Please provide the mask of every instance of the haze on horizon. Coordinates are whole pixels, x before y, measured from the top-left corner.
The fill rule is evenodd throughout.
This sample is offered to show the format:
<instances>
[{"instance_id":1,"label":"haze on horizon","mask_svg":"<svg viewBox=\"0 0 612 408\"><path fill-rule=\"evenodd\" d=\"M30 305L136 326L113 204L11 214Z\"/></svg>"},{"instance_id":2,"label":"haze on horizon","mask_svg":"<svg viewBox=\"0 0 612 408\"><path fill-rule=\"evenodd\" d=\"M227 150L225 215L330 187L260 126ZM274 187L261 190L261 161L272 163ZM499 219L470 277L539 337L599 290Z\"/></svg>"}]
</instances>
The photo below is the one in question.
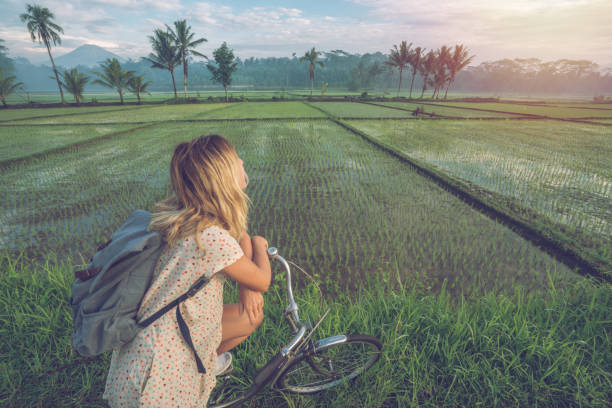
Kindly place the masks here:
<instances>
[{"instance_id":1,"label":"haze on horizon","mask_svg":"<svg viewBox=\"0 0 612 408\"><path fill-rule=\"evenodd\" d=\"M53 48L53 56L61 56L84 44L95 44L123 57L135 59L148 55L151 50L148 38L155 28L161 28L185 17L198 37L209 39L199 50L209 56L225 40L240 58L259 57L290 57L294 52L299 56L312 47L325 51L341 49L351 53L385 52L403 40L433 50L443 45L465 44L476 57L473 64L507 58L538 58L545 61L564 59L586 59L604 66L612 66L612 27L607 20L612 13L612 0L478 0L413 2L393 0L351 0L299 2L294 0L209 2L189 0L2 0L3 13L0 17L0 38L4 40L11 57L24 57L35 63L45 63L49 60L44 46L32 42L25 26L18 18L24 12L26 3L37 4L50 9L55 15L54 21L63 28L62 45Z\"/></svg>"}]
</instances>

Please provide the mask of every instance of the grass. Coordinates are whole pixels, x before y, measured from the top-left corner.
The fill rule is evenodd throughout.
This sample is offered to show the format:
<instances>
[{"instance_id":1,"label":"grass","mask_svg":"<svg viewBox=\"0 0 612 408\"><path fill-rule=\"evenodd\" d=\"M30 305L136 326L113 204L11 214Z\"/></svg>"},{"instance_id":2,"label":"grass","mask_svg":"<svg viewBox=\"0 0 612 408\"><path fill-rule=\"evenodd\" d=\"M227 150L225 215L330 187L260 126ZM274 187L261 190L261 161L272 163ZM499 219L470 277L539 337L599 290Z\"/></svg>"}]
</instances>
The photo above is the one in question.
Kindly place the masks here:
<instances>
[{"instance_id":1,"label":"grass","mask_svg":"<svg viewBox=\"0 0 612 408\"><path fill-rule=\"evenodd\" d=\"M299 407L374 407L407 406L440 407L472 406L607 407L612 397L612 320L612 285L593 286L587 280L559 290L552 280L546 291L527 294L519 288L511 295L491 295L466 301L452 302L444 291L438 296L431 295L416 281L402 281L394 291L374 279L370 285L363 286L357 297L349 294L326 297L310 284L303 284L296 294L302 317L315 321L329 308L329 314L318 330L317 337L346 333L370 334L379 337L384 345L382 358L366 375L349 384L311 396L285 395L264 391L257 399L258 406ZM109 353L89 361L75 355L70 346L71 312L69 305L72 264L51 259L34 270L24 260L5 255L0 258L0 361L1 369L0 404L7 407L105 407L101 399L110 357ZM285 299L282 279L278 279L265 297L265 322L248 340L233 352L237 369L250 376L290 338L289 330L280 321ZM236 297L230 286L226 297ZM395 278L397 270L388 272Z\"/></svg>"}]
</instances>

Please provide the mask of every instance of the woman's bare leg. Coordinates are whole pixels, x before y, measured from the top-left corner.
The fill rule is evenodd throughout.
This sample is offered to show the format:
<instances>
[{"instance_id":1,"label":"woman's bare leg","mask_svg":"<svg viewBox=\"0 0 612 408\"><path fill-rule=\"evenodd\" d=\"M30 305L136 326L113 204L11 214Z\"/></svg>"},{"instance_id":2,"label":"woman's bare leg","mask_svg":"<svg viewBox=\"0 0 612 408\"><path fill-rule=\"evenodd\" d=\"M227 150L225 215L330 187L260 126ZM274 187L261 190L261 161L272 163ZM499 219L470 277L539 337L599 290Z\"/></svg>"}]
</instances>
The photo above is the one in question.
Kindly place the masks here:
<instances>
[{"instance_id":1,"label":"woman's bare leg","mask_svg":"<svg viewBox=\"0 0 612 408\"><path fill-rule=\"evenodd\" d=\"M224 305L222 320L222 339L217 351L217 355L232 349L243 341L260 325L263 320L263 313L256 315L256 319L252 324L249 319L248 314L244 311L242 303ZM248 234L243 233L239 240L239 244L247 258L253 259L253 252L251 238Z\"/></svg>"},{"instance_id":2,"label":"woman's bare leg","mask_svg":"<svg viewBox=\"0 0 612 408\"><path fill-rule=\"evenodd\" d=\"M248 315L243 309L242 304L238 303L225 305L224 308L222 318L222 339L217 351L217 355L232 349L247 338L261 323L264 317L263 313L257 314L254 322L252 324L249 319Z\"/></svg>"}]
</instances>

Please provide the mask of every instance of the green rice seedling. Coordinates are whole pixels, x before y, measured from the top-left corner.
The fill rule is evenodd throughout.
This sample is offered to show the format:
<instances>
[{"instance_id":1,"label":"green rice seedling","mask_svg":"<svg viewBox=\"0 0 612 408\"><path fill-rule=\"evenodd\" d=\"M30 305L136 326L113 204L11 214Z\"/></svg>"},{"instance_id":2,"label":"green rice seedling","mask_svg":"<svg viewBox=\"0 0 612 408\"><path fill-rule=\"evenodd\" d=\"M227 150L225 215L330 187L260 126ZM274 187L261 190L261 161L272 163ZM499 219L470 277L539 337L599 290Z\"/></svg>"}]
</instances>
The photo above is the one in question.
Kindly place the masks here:
<instances>
[{"instance_id":1,"label":"green rice seedling","mask_svg":"<svg viewBox=\"0 0 612 408\"><path fill-rule=\"evenodd\" d=\"M429 113L435 111L436 115L465 118L505 118L518 117L519 115L484 111L463 109L460 107L456 107L453 105L438 105L418 103L398 102L388 102L375 102L377 105L403 109L410 111L414 111L419 108L422 108L425 112L418 116L427 117Z\"/></svg>"},{"instance_id":2,"label":"green rice seedling","mask_svg":"<svg viewBox=\"0 0 612 408\"><path fill-rule=\"evenodd\" d=\"M312 102L311 105L324 111L333 117L342 118L411 118L412 116L411 112L386 108L382 106L377 106L370 104L366 104L355 102Z\"/></svg>"},{"instance_id":3,"label":"green rice seedling","mask_svg":"<svg viewBox=\"0 0 612 408\"><path fill-rule=\"evenodd\" d=\"M483 216L417 173L401 161L377 149L329 120L292 120L288 121L239 121L162 124L46 157L37 161L10 166L5 170L0 195L13 197L9 203L1 203L4 216L2 226L8 249L27 251L28 256L34 258L47 251L53 250L76 259L87 259L97 245L105 241L110 234L134 208L147 208L169 193L167 168L173 147L179 142L207 133L218 133L232 140L246 164L251 181L247 191L254 201L249 230L285 246L287 256L304 262L304 267L326 280L330 291L353 290L382 278L389 261L400 266L404 279L410 280L419 275L432 290L439 291L444 280L460 275L453 287L453 294L471 294L475 275L481 269L488 272L483 290L506 291L516 284L540 287L547 282L543 273L547 268L567 278L572 276L569 270L512 232ZM533 257L522 259L513 255L517 248Z\"/></svg>"},{"instance_id":4,"label":"green rice seedling","mask_svg":"<svg viewBox=\"0 0 612 408\"><path fill-rule=\"evenodd\" d=\"M79 115L103 112L122 111L134 109L141 109L144 107L132 106L106 106L92 107L80 106L82 107L42 108L31 108L6 110L0 111L0 123L10 121L18 121L22 119L56 116L64 116Z\"/></svg>"},{"instance_id":5,"label":"green rice seedling","mask_svg":"<svg viewBox=\"0 0 612 408\"><path fill-rule=\"evenodd\" d=\"M229 109L220 111L212 112L206 115L204 119L255 119L278 118L316 118L325 117L322 113L300 102L244 102L232 105Z\"/></svg>"},{"instance_id":6,"label":"green rice seedling","mask_svg":"<svg viewBox=\"0 0 612 408\"><path fill-rule=\"evenodd\" d=\"M126 123L161 122L176 120L183 120L192 119L200 116L210 110L214 110L227 105L223 104L184 104L180 105L160 106L149 106L137 109L130 109L118 111L94 113L85 115L55 116L35 119L22 120L18 123L29 124L57 124L88 123L103 124Z\"/></svg>"},{"instance_id":7,"label":"green rice seedling","mask_svg":"<svg viewBox=\"0 0 612 408\"><path fill-rule=\"evenodd\" d=\"M510 122L501 121L477 123L461 121L411 122L401 121L353 121L351 125L380 140L391 144L401 151L470 184L465 185L479 194L483 190L496 194L499 202L511 211L516 211L527 217L536 217L533 222L544 222L570 234L583 246L609 259L612 249L612 220L610 213L612 198L612 130L603 127L546 121L521 121L518 127ZM511 201L505 204L504 196Z\"/></svg>"},{"instance_id":8,"label":"green rice seedling","mask_svg":"<svg viewBox=\"0 0 612 408\"><path fill-rule=\"evenodd\" d=\"M0 126L0 163L7 161L26 157L62 147L68 146L75 143L109 134L120 132L135 127L134 125L107 125L73 126L50 127L42 126L6 126Z\"/></svg>"},{"instance_id":9,"label":"green rice seedling","mask_svg":"<svg viewBox=\"0 0 612 408\"><path fill-rule=\"evenodd\" d=\"M533 115L539 115L554 118L569 118L612 117L612 110L608 109L582 109L578 106L543 106L531 104L503 103L496 103L492 102L488 103L452 102L431 102L438 105L443 106L465 108L472 108L486 110L498 111L511 113Z\"/></svg>"}]
</instances>

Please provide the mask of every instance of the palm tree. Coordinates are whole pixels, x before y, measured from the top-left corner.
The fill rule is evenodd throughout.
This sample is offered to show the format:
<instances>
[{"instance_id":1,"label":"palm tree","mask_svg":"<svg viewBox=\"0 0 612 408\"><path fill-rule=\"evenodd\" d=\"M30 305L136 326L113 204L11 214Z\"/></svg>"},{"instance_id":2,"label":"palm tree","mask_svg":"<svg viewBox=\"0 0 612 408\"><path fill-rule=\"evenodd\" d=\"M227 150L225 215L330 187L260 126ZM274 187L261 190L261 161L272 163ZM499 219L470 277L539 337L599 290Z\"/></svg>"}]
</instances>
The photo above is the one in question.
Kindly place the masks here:
<instances>
[{"instance_id":1,"label":"palm tree","mask_svg":"<svg viewBox=\"0 0 612 408\"><path fill-rule=\"evenodd\" d=\"M461 44L455 46L454 51L448 62L449 62L448 66L450 73L448 80L448 84L445 93L444 99L446 100L449 87L454 82L456 74L468 65L475 57L474 55L468 57L468 49Z\"/></svg>"},{"instance_id":2,"label":"palm tree","mask_svg":"<svg viewBox=\"0 0 612 408\"><path fill-rule=\"evenodd\" d=\"M444 85L448 79L449 75L447 71L450 59L450 49L444 44L440 49L436 51L436 55L434 67L434 76L431 85L434 86L434 91L432 95L432 100L434 97L438 98L440 90Z\"/></svg>"},{"instance_id":3,"label":"palm tree","mask_svg":"<svg viewBox=\"0 0 612 408\"><path fill-rule=\"evenodd\" d=\"M27 28L34 43L38 37L39 44L41 42L46 46L58 86L60 93L62 104L65 104L61 83L59 77L50 49L52 40L54 45L61 44L61 39L58 33L63 33L63 28L51 21L56 16L47 8L35 5L26 4L26 12L20 15L21 21L27 23Z\"/></svg>"},{"instance_id":4,"label":"palm tree","mask_svg":"<svg viewBox=\"0 0 612 408\"><path fill-rule=\"evenodd\" d=\"M399 80L397 96L399 97L400 89L401 89L402 75L403 70L410 61L410 48L413 43L407 44L407 41L402 41L399 48L395 44L393 49L390 50L390 54L387 61L385 61L385 64L389 65L392 70L395 67L399 69Z\"/></svg>"},{"instance_id":5,"label":"palm tree","mask_svg":"<svg viewBox=\"0 0 612 408\"><path fill-rule=\"evenodd\" d=\"M433 71L435 66L436 60L436 56L433 50L430 50L424 57L418 67L419 74L423 77L423 86L421 95L419 99L422 99L429 83L429 76Z\"/></svg>"},{"instance_id":6,"label":"palm tree","mask_svg":"<svg viewBox=\"0 0 612 408\"><path fill-rule=\"evenodd\" d=\"M185 98L187 98L187 88L188 66L188 58L190 54L208 59L206 55L199 53L193 49L208 40L204 38L193 40L195 34L190 32L191 27L186 25L186 20L174 21L175 31L166 25L169 33L178 49L178 53L181 59L183 65L184 81L184 88Z\"/></svg>"},{"instance_id":7,"label":"palm tree","mask_svg":"<svg viewBox=\"0 0 612 408\"><path fill-rule=\"evenodd\" d=\"M15 91L15 90L24 84L20 82L15 83L16 76L10 76L4 77L3 69L0 69L0 99L4 107L7 108L8 106L6 102L6 97Z\"/></svg>"},{"instance_id":8,"label":"palm tree","mask_svg":"<svg viewBox=\"0 0 612 408\"><path fill-rule=\"evenodd\" d=\"M174 43L170 33L159 29L154 29L154 35L149 37L153 49L155 53L150 53L148 57L143 57L143 59L152 63L152 68L166 69L171 73L175 99L177 96L176 85L174 75L174 68L182 63L180 54L178 48Z\"/></svg>"},{"instance_id":9,"label":"palm tree","mask_svg":"<svg viewBox=\"0 0 612 408\"><path fill-rule=\"evenodd\" d=\"M65 89L74 96L77 105L79 105L85 85L88 83L90 78L84 74L78 72L77 67L70 70L71 71L66 70L61 74L62 78L62 84Z\"/></svg>"},{"instance_id":10,"label":"palm tree","mask_svg":"<svg viewBox=\"0 0 612 408\"><path fill-rule=\"evenodd\" d=\"M412 99L412 93L415 76L419 66L423 58L425 49L421 47L416 47L410 54L410 59L408 63L412 68L412 77L409 98Z\"/></svg>"},{"instance_id":11,"label":"palm tree","mask_svg":"<svg viewBox=\"0 0 612 408\"><path fill-rule=\"evenodd\" d=\"M310 88L310 96L312 96L313 87L315 74L315 66L318 65L324 68L324 63L321 61L317 61L317 59L322 53L315 50L315 46L311 50L306 52L303 57L299 58L299 62L308 61L310 65L309 66L309 77L311 85Z\"/></svg>"},{"instance_id":12,"label":"palm tree","mask_svg":"<svg viewBox=\"0 0 612 408\"><path fill-rule=\"evenodd\" d=\"M127 87L130 78L134 75L134 71L130 71L122 69L119 62L116 58L107 58L105 62L101 64L102 72L93 72L100 78L93 81L92 84L98 84L118 91L120 98L120 103L124 105L123 94L123 89Z\"/></svg>"},{"instance_id":13,"label":"palm tree","mask_svg":"<svg viewBox=\"0 0 612 408\"><path fill-rule=\"evenodd\" d=\"M0 69L3 69L7 75L13 72L14 71L14 67L12 61L6 54L8 52L8 48L1 43L6 42L2 39L0 39Z\"/></svg>"},{"instance_id":14,"label":"palm tree","mask_svg":"<svg viewBox=\"0 0 612 408\"><path fill-rule=\"evenodd\" d=\"M150 81L145 81L144 76L132 76L128 82L128 90L136 94L139 106L141 104L141 100L140 93L147 92L147 88L153 83Z\"/></svg>"}]
</instances>

